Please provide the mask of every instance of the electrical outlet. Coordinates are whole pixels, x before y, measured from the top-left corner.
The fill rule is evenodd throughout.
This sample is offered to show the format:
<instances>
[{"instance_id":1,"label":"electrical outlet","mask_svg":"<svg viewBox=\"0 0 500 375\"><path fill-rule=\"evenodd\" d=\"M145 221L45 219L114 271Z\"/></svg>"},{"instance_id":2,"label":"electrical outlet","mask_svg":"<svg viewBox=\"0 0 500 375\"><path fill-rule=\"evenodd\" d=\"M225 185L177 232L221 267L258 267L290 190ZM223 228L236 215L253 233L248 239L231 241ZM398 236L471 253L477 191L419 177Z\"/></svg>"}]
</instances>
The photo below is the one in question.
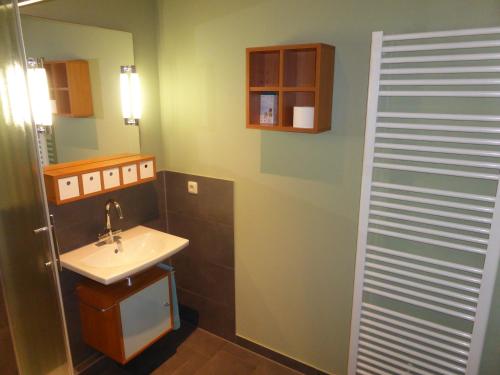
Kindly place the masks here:
<instances>
[{"instance_id":1,"label":"electrical outlet","mask_svg":"<svg viewBox=\"0 0 500 375\"><path fill-rule=\"evenodd\" d=\"M198 186L197 182L193 181L188 181L188 193L193 194L198 194Z\"/></svg>"}]
</instances>

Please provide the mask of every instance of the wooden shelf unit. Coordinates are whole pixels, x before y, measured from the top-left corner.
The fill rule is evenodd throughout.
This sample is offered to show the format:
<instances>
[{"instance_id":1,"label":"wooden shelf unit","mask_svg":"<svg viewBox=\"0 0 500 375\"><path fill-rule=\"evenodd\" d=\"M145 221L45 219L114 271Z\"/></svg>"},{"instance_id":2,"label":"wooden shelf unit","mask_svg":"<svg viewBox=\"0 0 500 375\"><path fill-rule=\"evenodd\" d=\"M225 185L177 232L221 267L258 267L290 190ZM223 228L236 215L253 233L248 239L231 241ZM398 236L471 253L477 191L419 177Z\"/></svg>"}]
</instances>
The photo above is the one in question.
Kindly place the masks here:
<instances>
[{"instance_id":1,"label":"wooden shelf unit","mask_svg":"<svg viewBox=\"0 0 500 375\"><path fill-rule=\"evenodd\" d=\"M250 48L246 48L247 70L247 82L246 128L253 129L307 133L320 133L331 129L332 107L334 72L335 47L327 44L308 44ZM277 124L260 124L260 99L262 94L278 95ZM314 106L314 125L313 129L293 128L293 106Z\"/></svg>"},{"instance_id":2,"label":"wooden shelf unit","mask_svg":"<svg viewBox=\"0 0 500 375\"><path fill-rule=\"evenodd\" d=\"M122 154L111 156L50 165L44 167L44 177L47 199L57 205L64 204L140 184L156 180L156 160L153 155L133 154Z\"/></svg>"},{"instance_id":3,"label":"wooden shelf unit","mask_svg":"<svg viewBox=\"0 0 500 375\"><path fill-rule=\"evenodd\" d=\"M88 62L84 60L61 60L59 61L44 61L44 67L46 70L49 84L50 98L56 102L56 115L66 117L89 117L93 116L93 108L89 68Z\"/></svg>"}]
</instances>

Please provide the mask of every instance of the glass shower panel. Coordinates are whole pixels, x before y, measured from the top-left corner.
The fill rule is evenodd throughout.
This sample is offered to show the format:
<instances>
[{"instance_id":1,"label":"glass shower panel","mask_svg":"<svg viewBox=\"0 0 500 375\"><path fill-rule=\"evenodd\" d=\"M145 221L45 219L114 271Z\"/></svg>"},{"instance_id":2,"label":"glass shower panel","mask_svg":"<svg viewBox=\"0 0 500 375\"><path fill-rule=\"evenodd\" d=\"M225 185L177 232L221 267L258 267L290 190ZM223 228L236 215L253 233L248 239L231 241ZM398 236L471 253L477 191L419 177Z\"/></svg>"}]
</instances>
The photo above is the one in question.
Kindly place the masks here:
<instances>
[{"instance_id":1,"label":"glass shower panel","mask_svg":"<svg viewBox=\"0 0 500 375\"><path fill-rule=\"evenodd\" d=\"M0 0L0 197L0 273L10 326L20 374L67 374L72 373L59 287L59 282L48 230L46 203L40 177L39 165L35 151L35 135L30 117L25 78L25 59L19 23L19 14L16 1L8 0Z\"/></svg>"}]
</instances>

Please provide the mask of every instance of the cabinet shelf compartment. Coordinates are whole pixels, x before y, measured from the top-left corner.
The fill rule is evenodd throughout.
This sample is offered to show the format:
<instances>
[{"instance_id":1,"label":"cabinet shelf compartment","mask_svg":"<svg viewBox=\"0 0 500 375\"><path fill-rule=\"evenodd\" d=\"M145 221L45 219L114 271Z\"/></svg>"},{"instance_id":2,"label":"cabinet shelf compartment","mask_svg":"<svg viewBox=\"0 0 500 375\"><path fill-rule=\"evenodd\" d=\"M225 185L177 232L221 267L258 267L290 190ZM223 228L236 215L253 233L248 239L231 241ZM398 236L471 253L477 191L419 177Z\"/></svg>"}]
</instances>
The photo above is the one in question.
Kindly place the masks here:
<instances>
[{"instance_id":1,"label":"cabinet shelf compartment","mask_svg":"<svg viewBox=\"0 0 500 375\"><path fill-rule=\"evenodd\" d=\"M279 86L280 56L280 52L271 50L269 51L257 51L249 54L248 59L251 80L250 81L250 86L255 87L275 87Z\"/></svg>"},{"instance_id":2,"label":"cabinet shelf compartment","mask_svg":"<svg viewBox=\"0 0 500 375\"><path fill-rule=\"evenodd\" d=\"M67 90L56 89L55 91L54 89L54 98L56 102L56 106L57 114L61 115L62 116L69 116L71 112L70 106L70 102L69 91Z\"/></svg>"},{"instance_id":3,"label":"cabinet shelf compartment","mask_svg":"<svg viewBox=\"0 0 500 375\"><path fill-rule=\"evenodd\" d=\"M305 48L303 49L288 49L284 51L284 79L283 86L288 87L315 87L316 79L316 70L317 50L314 48Z\"/></svg>"},{"instance_id":4,"label":"cabinet shelf compartment","mask_svg":"<svg viewBox=\"0 0 500 375\"><path fill-rule=\"evenodd\" d=\"M282 127L293 127L293 118L294 106L300 106L315 107L315 92L303 92L296 91L292 92L285 92L283 98L283 120ZM307 129L297 128L297 130L313 130L311 129Z\"/></svg>"},{"instance_id":5,"label":"cabinet shelf compartment","mask_svg":"<svg viewBox=\"0 0 500 375\"><path fill-rule=\"evenodd\" d=\"M53 87L57 89L60 88L68 88L68 80L67 73L66 64L61 62L62 63L55 63L51 65L52 74L51 77L53 81Z\"/></svg>"},{"instance_id":6,"label":"cabinet shelf compartment","mask_svg":"<svg viewBox=\"0 0 500 375\"><path fill-rule=\"evenodd\" d=\"M279 103L279 91L260 91L258 92L250 92L249 111L249 124L261 126L266 127L276 127L279 123L279 109L277 104L275 107L277 112L274 114L275 122L273 123L261 123L260 119L261 105L261 99L263 95L271 95L276 96L276 103Z\"/></svg>"}]
</instances>

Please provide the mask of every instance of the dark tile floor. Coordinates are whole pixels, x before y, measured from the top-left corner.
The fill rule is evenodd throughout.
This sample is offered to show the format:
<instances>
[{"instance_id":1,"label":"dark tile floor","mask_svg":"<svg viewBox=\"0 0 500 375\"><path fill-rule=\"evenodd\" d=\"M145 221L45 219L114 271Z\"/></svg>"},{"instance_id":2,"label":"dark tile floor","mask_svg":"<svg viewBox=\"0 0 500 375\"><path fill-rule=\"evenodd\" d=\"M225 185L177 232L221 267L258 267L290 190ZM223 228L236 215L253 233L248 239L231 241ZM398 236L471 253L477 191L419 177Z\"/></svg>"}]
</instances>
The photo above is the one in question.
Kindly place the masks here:
<instances>
[{"instance_id":1,"label":"dark tile floor","mask_svg":"<svg viewBox=\"0 0 500 375\"><path fill-rule=\"evenodd\" d=\"M279 364L201 329L184 325L182 329L167 336L168 340L162 340L125 366L120 366L110 360L102 360L95 366L81 375L134 375L138 374L169 375L299 375L300 373Z\"/></svg>"}]
</instances>

